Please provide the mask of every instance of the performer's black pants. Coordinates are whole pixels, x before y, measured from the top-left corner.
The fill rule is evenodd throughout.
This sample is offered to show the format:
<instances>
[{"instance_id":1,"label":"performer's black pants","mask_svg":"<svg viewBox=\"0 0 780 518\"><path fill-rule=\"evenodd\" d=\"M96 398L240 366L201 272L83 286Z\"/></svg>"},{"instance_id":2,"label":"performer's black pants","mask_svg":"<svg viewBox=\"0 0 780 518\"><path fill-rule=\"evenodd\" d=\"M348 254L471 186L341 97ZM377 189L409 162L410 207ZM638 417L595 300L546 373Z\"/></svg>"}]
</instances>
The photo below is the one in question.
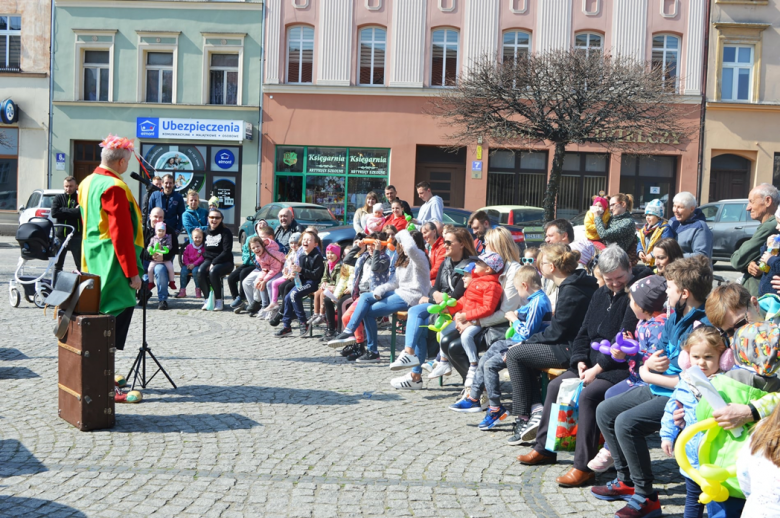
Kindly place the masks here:
<instances>
[{"instance_id":1,"label":"performer's black pants","mask_svg":"<svg viewBox=\"0 0 780 518\"><path fill-rule=\"evenodd\" d=\"M117 350L123 350L124 348L129 329L130 323L132 318L134 307L128 307L116 317L116 338L115 345Z\"/></svg>"}]
</instances>

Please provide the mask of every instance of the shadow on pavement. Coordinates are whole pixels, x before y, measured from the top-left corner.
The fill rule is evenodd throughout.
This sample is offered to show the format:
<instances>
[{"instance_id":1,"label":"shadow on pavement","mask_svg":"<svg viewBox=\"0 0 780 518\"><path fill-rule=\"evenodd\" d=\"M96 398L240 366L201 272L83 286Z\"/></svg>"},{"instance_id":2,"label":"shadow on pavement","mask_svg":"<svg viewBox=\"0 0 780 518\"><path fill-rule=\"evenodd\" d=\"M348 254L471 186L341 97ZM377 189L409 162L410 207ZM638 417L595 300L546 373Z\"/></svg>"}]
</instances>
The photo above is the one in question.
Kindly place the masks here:
<instances>
[{"instance_id":1,"label":"shadow on pavement","mask_svg":"<svg viewBox=\"0 0 780 518\"><path fill-rule=\"evenodd\" d=\"M27 518L48 517L53 516L73 518L77 518L86 517L87 515L71 507L51 501L34 498L12 497L8 497L0 496L0 516L23 516Z\"/></svg>"},{"instance_id":2,"label":"shadow on pavement","mask_svg":"<svg viewBox=\"0 0 780 518\"><path fill-rule=\"evenodd\" d=\"M149 433L215 433L230 430L245 430L263 425L242 415L234 413L218 414L191 414L157 415L123 414L118 412L115 429L110 430L114 433L134 433L138 432Z\"/></svg>"},{"instance_id":3,"label":"shadow on pavement","mask_svg":"<svg viewBox=\"0 0 780 518\"><path fill-rule=\"evenodd\" d=\"M154 398L156 403L208 402L225 403L254 403L304 405L356 405L362 400L370 399L384 401L398 400L402 398L398 395L378 393L367 397L363 394L349 394L325 390L251 386L223 386L201 385L180 386L176 391L163 391L147 390L145 393L162 395L166 397Z\"/></svg>"},{"instance_id":4,"label":"shadow on pavement","mask_svg":"<svg viewBox=\"0 0 780 518\"><path fill-rule=\"evenodd\" d=\"M25 367L0 367L0 379L29 379L41 377L38 374L29 369Z\"/></svg>"},{"instance_id":5,"label":"shadow on pavement","mask_svg":"<svg viewBox=\"0 0 780 518\"><path fill-rule=\"evenodd\" d=\"M29 357L17 349L13 348L0 348L0 360L6 361L10 361L23 360L29 359Z\"/></svg>"},{"instance_id":6,"label":"shadow on pavement","mask_svg":"<svg viewBox=\"0 0 780 518\"><path fill-rule=\"evenodd\" d=\"M23 475L30 475L49 471L20 441L13 439L7 439L5 440L0 440L0 478ZM3 506L0 506L1 511Z\"/></svg>"}]
</instances>

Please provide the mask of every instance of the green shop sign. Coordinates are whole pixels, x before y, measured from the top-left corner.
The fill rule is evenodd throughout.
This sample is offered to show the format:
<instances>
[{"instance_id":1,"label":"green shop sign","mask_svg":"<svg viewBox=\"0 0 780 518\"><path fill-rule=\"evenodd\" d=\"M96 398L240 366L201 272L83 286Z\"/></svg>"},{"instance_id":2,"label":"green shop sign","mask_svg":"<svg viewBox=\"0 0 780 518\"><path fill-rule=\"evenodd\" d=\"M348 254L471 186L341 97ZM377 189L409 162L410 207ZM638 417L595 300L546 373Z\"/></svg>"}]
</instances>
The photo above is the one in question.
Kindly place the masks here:
<instances>
[{"instance_id":1,"label":"green shop sign","mask_svg":"<svg viewBox=\"0 0 780 518\"><path fill-rule=\"evenodd\" d=\"M378 176L386 176L388 173L388 165L389 151L386 149L350 149L349 164L349 175L355 175Z\"/></svg>"}]
</instances>

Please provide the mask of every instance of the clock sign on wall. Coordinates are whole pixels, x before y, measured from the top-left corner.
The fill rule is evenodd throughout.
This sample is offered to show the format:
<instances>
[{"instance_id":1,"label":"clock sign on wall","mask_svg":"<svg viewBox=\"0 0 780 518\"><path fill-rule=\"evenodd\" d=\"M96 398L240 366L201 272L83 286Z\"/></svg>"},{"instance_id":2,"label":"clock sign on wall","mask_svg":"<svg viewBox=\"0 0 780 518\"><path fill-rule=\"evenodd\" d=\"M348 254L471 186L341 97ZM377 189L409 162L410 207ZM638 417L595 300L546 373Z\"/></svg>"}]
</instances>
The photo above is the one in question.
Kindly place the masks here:
<instances>
[{"instance_id":1,"label":"clock sign on wall","mask_svg":"<svg viewBox=\"0 0 780 518\"><path fill-rule=\"evenodd\" d=\"M0 120L5 124L12 124L18 122L18 107L13 100L9 98L0 103Z\"/></svg>"}]
</instances>

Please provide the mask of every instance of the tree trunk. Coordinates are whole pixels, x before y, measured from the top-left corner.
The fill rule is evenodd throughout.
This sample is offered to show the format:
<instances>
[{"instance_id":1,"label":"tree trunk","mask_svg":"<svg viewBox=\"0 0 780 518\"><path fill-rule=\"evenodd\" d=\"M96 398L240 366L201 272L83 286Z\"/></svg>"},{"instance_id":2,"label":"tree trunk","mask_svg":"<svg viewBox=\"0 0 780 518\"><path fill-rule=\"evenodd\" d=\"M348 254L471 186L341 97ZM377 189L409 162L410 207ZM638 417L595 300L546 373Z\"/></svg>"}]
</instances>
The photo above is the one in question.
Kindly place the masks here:
<instances>
[{"instance_id":1,"label":"tree trunk","mask_svg":"<svg viewBox=\"0 0 780 518\"><path fill-rule=\"evenodd\" d=\"M557 197L560 186L560 180L563 166L565 151L565 143L559 141L555 146L553 165L544 198L544 218L546 223L555 219Z\"/></svg>"}]
</instances>

